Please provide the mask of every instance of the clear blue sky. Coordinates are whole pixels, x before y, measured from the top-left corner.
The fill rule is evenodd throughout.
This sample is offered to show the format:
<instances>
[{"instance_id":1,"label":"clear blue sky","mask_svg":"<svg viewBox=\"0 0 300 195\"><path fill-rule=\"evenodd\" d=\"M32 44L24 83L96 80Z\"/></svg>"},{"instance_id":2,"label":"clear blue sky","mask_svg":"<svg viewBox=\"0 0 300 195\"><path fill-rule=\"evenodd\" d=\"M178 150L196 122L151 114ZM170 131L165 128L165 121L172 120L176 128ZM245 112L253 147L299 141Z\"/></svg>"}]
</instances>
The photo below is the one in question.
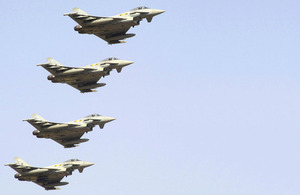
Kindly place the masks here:
<instances>
[{"instance_id":1,"label":"clear blue sky","mask_svg":"<svg viewBox=\"0 0 300 195\"><path fill-rule=\"evenodd\" d=\"M299 120L300 114L300 27L299 0L257 0L245 1L229 0L145 1L141 0L123 1L19 1L0 1L1 40L0 115L0 125L2 133L0 164L11 163L16 155L35 166L46 166L74 158L96 163L81 174L77 172L63 180L71 183L58 191L46 191L33 183L17 181L14 177L15 171L6 166L0 166L0 181L3 194L110 194L114 195L171 194L265 195L300 194ZM72 29L77 23L62 14L72 12L72 7L78 7L93 15L110 16L138 7L142 5L167 11L154 18L150 24L145 21L129 31L137 35L127 40L127 44L108 45L96 36L79 34ZM46 57L52 57L67 66L83 66L112 56L136 62L123 70L121 74L113 73L101 81L108 83L96 93L82 94L65 84L53 84L47 80L48 72L35 64L46 62ZM95 128L93 132L85 135L90 141L72 149L65 149L52 140L38 139L32 135L33 127L21 119L30 118L34 112L51 121L63 122L77 119L93 113L117 118L102 130Z\"/></svg>"}]
</instances>

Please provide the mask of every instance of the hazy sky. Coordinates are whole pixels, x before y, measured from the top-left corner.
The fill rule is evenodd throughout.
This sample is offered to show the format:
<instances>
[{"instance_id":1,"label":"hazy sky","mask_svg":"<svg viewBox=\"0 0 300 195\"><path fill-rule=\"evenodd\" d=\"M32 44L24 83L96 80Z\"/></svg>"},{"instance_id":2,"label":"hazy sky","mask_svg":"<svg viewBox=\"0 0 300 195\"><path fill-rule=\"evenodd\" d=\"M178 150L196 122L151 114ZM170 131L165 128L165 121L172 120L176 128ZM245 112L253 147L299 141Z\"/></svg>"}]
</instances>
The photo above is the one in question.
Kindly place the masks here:
<instances>
[{"instance_id":1,"label":"hazy sky","mask_svg":"<svg viewBox=\"0 0 300 195\"><path fill-rule=\"evenodd\" d=\"M0 3L1 37L1 62L0 95L1 114L0 125L2 133L0 164L12 163L14 157L18 156L34 166L47 166L73 158L96 163L81 174L76 171L73 175L62 180L70 183L59 191L47 191L33 183L17 181L14 177L15 171L9 167L0 166L0 182L3 194L71 194L154 195L178 194L263 195L291 195L300 194L299 120L300 114L300 27L299 14L300 2L296 0L251 0L246 1L226 0L146 1L142 0L122 1L57 1L2 1ZM62 14L72 12L72 7L78 7L93 15L112 16L139 6L146 6L167 11L153 19L151 24L145 21L128 32L137 34L125 44L111 45L95 36L79 34L72 29L78 24ZM83 66L111 57L134 61L132 65L124 68L121 74L115 72L100 81L108 84L96 93L81 94L76 89L64 84L54 84L47 80L49 73L37 64L46 62L46 57L52 57L66 66ZM98 128L82 137L91 140L75 148L66 149L52 140L38 139L31 134L34 128L22 119L30 118L34 112L51 121L62 122L74 120L94 113L117 118L102 130Z\"/></svg>"}]
</instances>

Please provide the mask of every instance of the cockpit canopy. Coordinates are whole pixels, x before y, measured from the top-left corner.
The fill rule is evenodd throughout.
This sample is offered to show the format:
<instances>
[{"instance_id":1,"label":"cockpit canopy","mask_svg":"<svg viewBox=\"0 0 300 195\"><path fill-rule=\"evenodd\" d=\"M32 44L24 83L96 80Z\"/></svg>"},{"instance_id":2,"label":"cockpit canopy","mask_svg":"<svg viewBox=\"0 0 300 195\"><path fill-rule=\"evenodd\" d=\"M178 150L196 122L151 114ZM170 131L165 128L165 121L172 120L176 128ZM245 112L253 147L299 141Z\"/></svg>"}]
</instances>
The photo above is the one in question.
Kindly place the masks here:
<instances>
[{"instance_id":1,"label":"cockpit canopy","mask_svg":"<svg viewBox=\"0 0 300 195\"><path fill-rule=\"evenodd\" d=\"M73 162L80 161L82 160L76 159L70 159L64 162Z\"/></svg>"},{"instance_id":2,"label":"cockpit canopy","mask_svg":"<svg viewBox=\"0 0 300 195\"><path fill-rule=\"evenodd\" d=\"M145 6L142 6L135 8L130 11L137 10L146 9L150 9L150 8Z\"/></svg>"},{"instance_id":3,"label":"cockpit canopy","mask_svg":"<svg viewBox=\"0 0 300 195\"><path fill-rule=\"evenodd\" d=\"M100 116L102 115L96 114L92 114L85 117L95 117Z\"/></svg>"},{"instance_id":4,"label":"cockpit canopy","mask_svg":"<svg viewBox=\"0 0 300 195\"><path fill-rule=\"evenodd\" d=\"M102 61L105 61L118 60L120 59L113 57L109 57L111 58L107 58Z\"/></svg>"}]
</instances>

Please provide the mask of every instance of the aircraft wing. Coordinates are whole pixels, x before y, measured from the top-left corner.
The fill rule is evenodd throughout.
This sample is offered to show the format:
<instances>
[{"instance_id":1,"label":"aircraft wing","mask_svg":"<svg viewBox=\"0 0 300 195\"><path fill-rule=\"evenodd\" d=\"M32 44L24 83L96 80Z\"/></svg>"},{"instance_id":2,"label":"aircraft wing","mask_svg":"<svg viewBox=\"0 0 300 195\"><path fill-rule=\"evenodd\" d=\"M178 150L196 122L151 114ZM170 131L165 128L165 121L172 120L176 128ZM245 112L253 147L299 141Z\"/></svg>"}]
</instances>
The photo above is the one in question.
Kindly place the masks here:
<instances>
[{"instance_id":1,"label":"aircraft wing","mask_svg":"<svg viewBox=\"0 0 300 195\"><path fill-rule=\"evenodd\" d=\"M83 93L88 92L93 92L93 90L91 89L95 88L100 87L105 85L105 83L97 83L103 75L99 74L92 74L92 75L84 77L81 77L77 79L75 77L74 81L71 81L65 82L69 85L77 89L81 92Z\"/></svg>"},{"instance_id":2,"label":"aircraft wing","mask_svg":"<svg viewBox=\"0 0 300 195\"><path fill-rule=\"evenodd\" d=\"M69 67L58 64L45 63L43 64L39 64L36 66L41 66L47 70L49 72L55 76L65 74L73 74L80 73L80 74L89 72L95 70L94 68L90 68L86 67L82 68L74 67Z\"/></svg>"},{"instance_id":3,"label":"aircraft wing","mask_svg":"<svg viewBox=\"0 0 300 195\"><path fill-rule=\"evenodd\" d=\"M120 23L114 25L114 28L103 27L100 32L95 33L95 35L104 40L110 44L122 43L120 40L127 38L127 34L126 33L131 27L131 25L126 23Z\"/></svg>"},{"instance_id":4,"label":"aircraft wing","mask_svg":"<svg viewBox=\"0 0 300 195\"><path fill-rule=\"evenodd\" d=\"M88 14L81 10L77 8L72 9L76 12L72 13L65 14L63 15L68 16L71 18L80 25L84 27L89 26L93 26L96 24L105 24L110 23L116 21L126 20L125 18L119 17L107 17L93 16ZM78 11L79 10L81 11Z\"/></svg>"},{"instance_id":5,"label":"aircraft wing","mask_svg":"<svg viewBox=\"0 0 300 195\"><path fill-rule=\"evenodd\" d=\"M58 138L50 138L60 144L66 148L76 147L76 143L77 144L84 142L80 139L82 137L85 132L69 132L69 133L62 137ZM87 142L87 139L86 140Z\"/></svg>"},{"instance_id":6,"label":"aircraft wing","mask_svg":"<svg viewBox=\"0 0 300 195\"><path fill-rule=\"evenodd\" d=\"M73 19L73 20L79 24L84 27L89 26L93 26L99 21L101 23L106 24L111 22L125 20L124 18L116 17L103 17L87 15L83 15L75 13L71 13L67 15Z\"/></svg>"},{"instance_id":7,"label":"aircraft wing","mask_svg":"<svg viewBox=\"0 0 300 195\"><path fill-rule=\"evenodd\" d=\"M29 166L20 165L13 163L15 164L6 164L6 166L9 166L16 171L21 174L29 171L32 171L36 170L36 174L39 175L47 175L57 170L58 169L50 168L35 167Z\"/></svg>"},{"instance_id":8,"label":"aircraft wing","mask_svg":"<svg viewBox=\"0 0 300 195\"><path fill-rule=\"evenodd\" d=\"M22 121L26 121L28 122L37 129L41 131L43 129L51 126L55 126L56 125L61 126L61 128L72 126L78 126L77 124L63 123L58 123L54 122L46 121L35 119L26 119Z\"/></svg>"},{"instance_id":9,"label":"aircraft wing","mask_svg":"<svg viewBox=\"0 0 300 195\"><path fill-rule=\"evenodd\" d=\"M40 178L39 177L37 181L32 181L35 183L39 185L47 190L56 190L60 188L56 188L56 186L65 185L69 183L67 182L61 182L61 181L65 175L65 173L59 173L61 174L54 173L56 174L49 174L49 175L45 177Z\"/></svg>"},{"instance_id":10,"label":"aircraft wing","mask_svg":"<svg viewBox=\"0 0 300 195\"><path fill-rule=\"evenodd\" d=\"M33 170L38 169L37 167L26 166L22 165L18 165L14 163L12 164L6 164L6 166L9 166L13 169L19 173L21 173Z\"/></svg>"}]
</instances>

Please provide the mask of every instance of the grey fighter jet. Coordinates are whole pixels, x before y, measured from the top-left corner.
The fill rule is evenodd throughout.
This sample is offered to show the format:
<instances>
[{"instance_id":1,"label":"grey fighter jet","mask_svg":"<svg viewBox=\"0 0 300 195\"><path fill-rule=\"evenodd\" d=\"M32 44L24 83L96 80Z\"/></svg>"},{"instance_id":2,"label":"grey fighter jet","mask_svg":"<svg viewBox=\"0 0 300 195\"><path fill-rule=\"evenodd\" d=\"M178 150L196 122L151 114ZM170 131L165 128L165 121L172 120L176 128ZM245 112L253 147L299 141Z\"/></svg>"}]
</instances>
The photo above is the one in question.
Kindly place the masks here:
<instances>
[{"instance_id":1,"label":"grey fighter jet","mask_svg":"<svg viewBox=\"0 0 300 195\"><path fill-rule=\"evenodd\" d=\"M122 60L112 57L103 60L99 62L89 65L81 67L70 67L64 66L52 58L47 58L47 63L39 64L36 66L41 66L51 73L47 78L54 83L65 83L77 89L82 93L91 92L95 92L97 91L92 89L107 85L104 83L97 83L100 78L109 75L112 70L116 69L119 74L123 67L127 66L133 63L132 61Z\"/></svg>"},{"instance_id":2,"label":"grey fighter jet","mask_svg":"<svg viewBox=\"0 0 300 195\"><path fill-rule=\"evenodd\" d=\"M149 8L144 6L141 7L138 7L127 12L123 13L113 16L109 17L105 17L93 16L88 14L82 10L78 8L73 8L74 13L63 14L70 17L80 25L75 26L74 30L81 34L93 34L104 40L110 44L125 43L125 41L120 41L134 36L136 35L132 33L125 34L131 27L138 26L145 17L149 23L151 22L153 17L162 13L166 11L162 10Z\"/></svg>"},{"instance_id":3,"label":"grey fighter jet","mask_svg":"<svg viewBox=\"0 0 300 195\"><path fill-rule=\"evenodd\" d=\"M9 166L13 169L18 172L14 177L20 181L31 181L39 185L47 190L53 190L60 189L55 186L60 186L69 184L67 183L69 182L61 182L62 179L66 176L71 175L74 170L78 169L81 174L83 170L83 169L90 166L94 164L94 163L87 162L81 161L77 159L71 159L62 163L46 167L33 167L21 159L17 157L14 158L15 163L7 164L5 164L5 166Z\"/></svg>"},{"instance_id":4,"label":"grey fighter jet","mask_svg":"<svg viewBox=\"0 0 300 195\"><path fill-rule=\"evenodd\" d=\"M86 142L90 139L81 139L84 133L92 131L94 126L99 125L100 128L103 129L105 124L111 121L115 120L115 118L93 114L77 120L70 122L64 123L50 122L40 116L36 114L33 114L31 119L26 119L22 121L26 121L36 128L32 133L38 138L46 138L51 139L62 145L66 148L76 147L81 143Z\"/></svg>"}]
</instances>

